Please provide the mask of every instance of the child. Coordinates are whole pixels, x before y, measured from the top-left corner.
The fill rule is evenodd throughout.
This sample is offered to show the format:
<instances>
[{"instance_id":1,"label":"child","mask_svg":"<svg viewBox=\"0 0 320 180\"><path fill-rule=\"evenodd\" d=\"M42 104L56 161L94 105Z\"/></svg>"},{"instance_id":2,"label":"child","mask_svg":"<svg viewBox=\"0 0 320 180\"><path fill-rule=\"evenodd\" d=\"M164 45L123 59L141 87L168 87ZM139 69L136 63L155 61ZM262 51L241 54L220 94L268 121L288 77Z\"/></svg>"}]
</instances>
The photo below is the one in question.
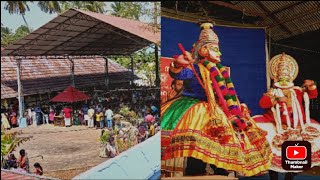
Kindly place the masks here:
<instances>
[{"instance_id":1,"label":"child","mask_svg":"<svg viewBox=\"0 0 320 180\"><path fill-rule=\"evenodd\" d=\"M36 170L35 174L38 175L43 175L43 170L40 164L38 162L34 164L34 167Z\"/></svg>"},{"instance_id":2,"label":"child","mask_svg":"<svg viewBox=\"0 0 320 180\"><path fill-rule=\"evenodd\" d=\"M10 154L8 159L4 165L4 169L9 169L14 168L16 169L18 167L17 160L14 154Z\"/></svg>"}]
</instances>

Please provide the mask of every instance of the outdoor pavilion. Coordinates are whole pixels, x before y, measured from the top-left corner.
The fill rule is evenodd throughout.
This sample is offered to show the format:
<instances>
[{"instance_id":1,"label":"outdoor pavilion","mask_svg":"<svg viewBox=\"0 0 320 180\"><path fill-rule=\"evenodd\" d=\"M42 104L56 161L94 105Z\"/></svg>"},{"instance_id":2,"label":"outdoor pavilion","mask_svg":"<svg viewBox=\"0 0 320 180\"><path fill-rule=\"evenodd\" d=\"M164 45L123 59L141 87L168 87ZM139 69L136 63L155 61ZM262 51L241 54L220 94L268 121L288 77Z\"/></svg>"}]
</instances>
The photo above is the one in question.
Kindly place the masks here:
<instances>
[{"instance_id":1,"label":"outdoor pavilion","mask_svg":"<svg viewBox=\"0 0 320 180\"><path fill-rule=\"evenodd\" d=\"M14 43L1 51L1 56L13 56L17 62L17 80L18 88L19 110L20 116L23 112L23 91L21 83L21 61L30 57L59 58L68 59L71 63L71 84L74 85L74 68L73 61L79 58L102 56L131 56L131 61L132 81L134 76L133 72L133 58L131 54L143 48L154 44L156 69L156 85L160 81L158 69L159 65L158 56L158 46L160 43L160 32L151 27L147 24L141 22L113 16L84 11L76 9L71 9L53 19L24 38ZM105 71L105 83L106 89L109 89L108 68L108 58L106 58Z\"/></svg>"}]
</instances>

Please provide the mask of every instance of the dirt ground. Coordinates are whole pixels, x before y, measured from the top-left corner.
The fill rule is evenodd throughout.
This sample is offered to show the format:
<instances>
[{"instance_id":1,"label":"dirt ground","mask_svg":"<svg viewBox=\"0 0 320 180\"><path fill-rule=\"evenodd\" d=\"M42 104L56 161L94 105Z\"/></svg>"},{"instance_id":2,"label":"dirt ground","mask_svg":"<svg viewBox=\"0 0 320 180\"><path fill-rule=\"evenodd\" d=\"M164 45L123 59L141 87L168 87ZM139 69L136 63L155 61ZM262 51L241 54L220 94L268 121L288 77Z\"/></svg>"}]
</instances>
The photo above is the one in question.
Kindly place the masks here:
<instances>
[{"instance_id":1,"label":"dirt ground","mask_svg":"<svg viewBox=\"0 0 320 180\"><path fill-rule=\"evenodd\" d=\"M44 176L53 177L63 179L69 179L107 160L108 159L99 157L99 147L100 145L98 139L102 130L90 129L83 126L62 127L58 127L51 125L42 125L37 127L30 126L24 129L16 128L9 131L22 131L22 136L32 136L32 138L18 147L14 153L18 159L20 149L25 149L29 157L30 169L33 173L34 171L33 165L36 161L40 163L44 170ZM35 156L43 155L43 159Z\"/></svg>"},{"instance_id":2,"label":"dirt ground","mask_svg":"<svg viewBox=\"0 0 320 180\"><path fill-rule=\"evenodd\" d=\"M62 179L70 179L109 159L99 157L99 145L98 137L100 136L101 130L92 129L82 126L73 126L68 128L64 127L56 127L52 125L42 125L37 127L30 126L24 129L16 128L9 131L22 131L22 136L32 136L32 138L18 147L14 153L19 158L19 149L25 149L28 154L30 165L30 170L34 172L33 164L38 161L42 166L44 170L44 176ZM320 167L315 167L311 169L302 173L302 174L315 175L320 175ZM43 159L35 156L43 155Z\"/></svg>"}]
</instances>

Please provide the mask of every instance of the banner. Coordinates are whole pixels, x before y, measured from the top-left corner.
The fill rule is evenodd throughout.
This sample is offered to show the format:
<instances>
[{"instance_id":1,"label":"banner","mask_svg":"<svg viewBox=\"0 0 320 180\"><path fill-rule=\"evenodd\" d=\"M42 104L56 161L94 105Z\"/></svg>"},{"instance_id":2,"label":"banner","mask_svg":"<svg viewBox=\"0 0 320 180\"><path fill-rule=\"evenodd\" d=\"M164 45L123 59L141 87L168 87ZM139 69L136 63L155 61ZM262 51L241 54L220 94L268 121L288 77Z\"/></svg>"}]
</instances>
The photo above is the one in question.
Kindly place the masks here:
<instances>
[{"instance_id":1,"label":"banner","mask_svg":"<svg viewBox=\"0 0 320 180\"><path fill-rule=\"evenodd\" d=\"M173 80L174 79L170 77L169 72L170 65L173 60L173 58L171 58L161 57L161 63L160 70L161 74L160 77L161 82L160 84L161 96L161 100L164 100L167 98L167 94L171 89L171 84ZM164 101L160 101L162 102Z\"/></svg>"}]
</instances>

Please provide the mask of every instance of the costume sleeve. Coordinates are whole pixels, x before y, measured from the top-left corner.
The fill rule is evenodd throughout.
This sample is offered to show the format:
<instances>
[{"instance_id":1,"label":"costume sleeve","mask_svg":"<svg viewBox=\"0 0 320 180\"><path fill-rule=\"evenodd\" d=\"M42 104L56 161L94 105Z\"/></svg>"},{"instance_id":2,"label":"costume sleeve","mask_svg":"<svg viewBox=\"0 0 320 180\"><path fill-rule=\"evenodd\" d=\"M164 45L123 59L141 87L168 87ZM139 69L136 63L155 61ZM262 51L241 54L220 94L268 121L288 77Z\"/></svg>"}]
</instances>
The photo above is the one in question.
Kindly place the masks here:
<instances>
[{"instance_id":1,"label":"costume sleeve","mask_svg":"<svg viewBox=\"0 0 320 180\"><path fill-rule=\"evenodd\" d=\"M182 80L191 79L194 75L191 69L187 68L183 68L182 70L178 72L170 71L169 73L171 77L177 80Z\"/></svg>"},{"instance_id":2,"label":"costume sleeve","mask_svg":"<svg viewBox=\"0 0 320 180\"><path fill-rule=\"evenodd\" d=\"M312 90L307 90L308 95L310 99L312 99L317 98L318 94L317 88L316 88Z\"/></svg>"},{"instance_id":3,"label":"costume sleeve","mask_svg":"<svg viewBox=\"0 0 320 180\"><path fill-rule=\"evenodd\" d=\"M273 97L266 93L267 94L264 94L261 98L259 102L259 106L264 109L268 109L274 106L274 103L275 101Z\"/></svg>"}]
</instances>

